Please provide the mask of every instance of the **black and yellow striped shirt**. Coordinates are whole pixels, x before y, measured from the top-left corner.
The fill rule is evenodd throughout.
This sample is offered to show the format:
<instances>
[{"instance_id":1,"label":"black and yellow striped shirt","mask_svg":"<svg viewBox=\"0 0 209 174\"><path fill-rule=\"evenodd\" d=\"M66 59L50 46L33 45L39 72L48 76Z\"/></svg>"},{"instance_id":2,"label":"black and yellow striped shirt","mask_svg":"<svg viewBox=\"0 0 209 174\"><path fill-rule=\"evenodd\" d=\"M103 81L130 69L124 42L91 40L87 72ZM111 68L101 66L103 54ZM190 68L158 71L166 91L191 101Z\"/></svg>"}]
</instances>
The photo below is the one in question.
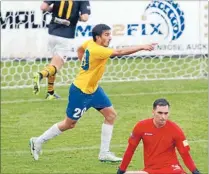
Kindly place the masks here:
<instances>
[{"instance_id":1,"label":"black and yellow striped shirt","mask_svg":"<svg viewBox=\"0 0 209 174\"><path fill-rule=\"evenodd\" d=\"M52 5L53 3L52 17L51 21L49 25L49 34L67 38L74 38L75 36L75 31L76 27L80 14L89 14L91 13L90 9L90 5L89 1L80 1L66 0L63 0L59 1L43 1L50 5Z\"/></svg>"}]
</instances>

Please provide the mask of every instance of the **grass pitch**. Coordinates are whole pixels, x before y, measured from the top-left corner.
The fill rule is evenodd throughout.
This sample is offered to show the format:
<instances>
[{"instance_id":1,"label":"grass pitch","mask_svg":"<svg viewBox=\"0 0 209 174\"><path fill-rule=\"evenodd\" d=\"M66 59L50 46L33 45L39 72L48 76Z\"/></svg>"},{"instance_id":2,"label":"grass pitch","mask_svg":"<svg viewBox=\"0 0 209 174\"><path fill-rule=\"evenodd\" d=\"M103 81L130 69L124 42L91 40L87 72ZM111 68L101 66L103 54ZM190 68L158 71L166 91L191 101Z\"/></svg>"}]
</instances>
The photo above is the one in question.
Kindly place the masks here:
<instances>
[{"instance_id":1,"label":"grass pitch","mask_svg":"<svg viewBox=\"0 0 209 174\"><path fill-rule=\"evenodd\" d=\"M53 124L60 121L64 118L68 94L68 87L57 87L56 91L62 96L62 100L52 101L47 101L44 99L45 95L45 88L43 88L39 96L32 95L32 89L18 89L2 90L1 109L1 173L65 173L76 174L86 173L105 174L103 173L115 174L117 170L119 163L102 163L98 161L98 156L100 144L100 140L101 126L103 119L97 111L91 109L86 113L82 117L75 128L66 132L43 145L43 154L38 161L34 161L30 153L28 145L31 136L37 136L41 134ZM208 88L206 80L177 80L175 81L152 81L120 83L102 83L101 85L109 96L114 106L118 113L118 117L114 127L113 137L111 144L111 151L115 152L117 156L122 156L126 147L128 138L135 123L139 120L151 117L152 104L155 99L162 97L167 98L171 105L171 112L170 119L178 123L185 133L190 143L192 156L199 170L203 173L208 173L208 105L207 90ZM143 168L143 156L141 144L137 149L128 170L137 170Z\"/></svg>"}]
</instances>

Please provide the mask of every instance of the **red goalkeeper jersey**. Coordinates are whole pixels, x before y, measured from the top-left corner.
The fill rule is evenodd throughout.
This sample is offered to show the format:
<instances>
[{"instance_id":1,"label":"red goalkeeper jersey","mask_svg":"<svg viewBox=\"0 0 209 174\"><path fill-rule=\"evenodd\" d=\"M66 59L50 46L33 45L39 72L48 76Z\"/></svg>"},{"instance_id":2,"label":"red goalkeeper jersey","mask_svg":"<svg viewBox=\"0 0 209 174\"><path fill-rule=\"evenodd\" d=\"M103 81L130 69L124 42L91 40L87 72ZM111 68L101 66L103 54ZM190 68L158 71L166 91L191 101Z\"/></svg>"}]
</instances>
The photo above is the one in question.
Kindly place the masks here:
<instances>
[{"instance_id":1,"label":"red goalkeeper jersey","mask_svg":"<svg viewBox=\"0 0 209 174\"><path fill-rule=\"evenodd\" d=\"M184 154L184 153L189 151L191 149L190 148L183 132L180 127L173 122L168 120L164 126L160 128L156 128L153 122L153 119L148 119L141 121L136 124L132 133L129 139L129 144L130 144L136 148L139 143L141 139L143 141L144 151L144 160L145 170L148 169L158 169L178 164L180 165L176 154L175 149L176 147L180 154ZM125 168L128 166L124 166Z\"/></svg>"}]
</instances>

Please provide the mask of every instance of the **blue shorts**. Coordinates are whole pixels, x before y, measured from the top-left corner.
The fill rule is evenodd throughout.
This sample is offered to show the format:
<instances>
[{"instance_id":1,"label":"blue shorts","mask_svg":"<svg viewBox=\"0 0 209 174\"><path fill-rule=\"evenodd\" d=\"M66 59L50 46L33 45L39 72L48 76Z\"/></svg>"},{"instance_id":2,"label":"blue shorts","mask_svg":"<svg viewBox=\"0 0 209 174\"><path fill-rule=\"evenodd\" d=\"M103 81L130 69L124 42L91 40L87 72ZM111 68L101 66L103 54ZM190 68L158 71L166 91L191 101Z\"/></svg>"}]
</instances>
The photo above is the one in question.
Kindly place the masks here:
<instances>
[{"instance_id":1,"label":"blue shorts","mask_svg":"<svg viewBox=\"0 0 209 174\"><path fill-rule=\"evenodd\" d=\"M108 97L100 86L97 89L94 93L90 94L86 94L84 93L78 88L73 84L72 83L69 89L68 105L67 106L66 113L68 117L74 120L76 120L80 119L84 112L88 110L88 109L92 107L98 110L100 110L104 108L112 106L112 104Z\"/></svg>"}]
</instances>

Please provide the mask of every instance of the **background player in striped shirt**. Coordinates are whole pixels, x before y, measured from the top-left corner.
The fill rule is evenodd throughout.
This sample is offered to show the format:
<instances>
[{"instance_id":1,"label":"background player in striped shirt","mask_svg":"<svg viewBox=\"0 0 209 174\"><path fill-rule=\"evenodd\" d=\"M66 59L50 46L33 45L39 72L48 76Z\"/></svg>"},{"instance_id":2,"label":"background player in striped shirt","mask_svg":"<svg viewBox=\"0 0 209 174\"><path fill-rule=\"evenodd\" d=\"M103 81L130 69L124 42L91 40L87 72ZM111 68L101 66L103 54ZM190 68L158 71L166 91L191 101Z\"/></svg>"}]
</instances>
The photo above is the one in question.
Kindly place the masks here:
<instances>
[{"instance_id":1,"label":"background player in striped shirt","mask_svg":"<svg viewBox=\"0 0 209 174\"><path fill-rule=\"evenodd\" d=\"M60 98L54 91L54 85L56 74L62 67L66 61L67 57L69 57L72 49L73 41L75 34L76 27L78 20L85 22L87 21L90 13L90 6L89 1L82 1L64 0L59 1L44 1L41 6L41 10L46 11L52 12L52 18L48 30L49 35L48 48L52 55L52 59L50 64L48 65L42 70L40 72L34 73L34 82L33 92L37 95L40 91L40 82L44 77L48 78L48 91L45 99L56 99Z\"/></svg>"},{"instance_id":2,"label":"background player in striped shirt","mask_svg":"<svg viewBox=\"0 0 209 174\"><path fill-rule=\"evenodd\" d=\"M123 160L115 156L110 150L110 142L112 137L113 127L116 117L116 112L110 100L106 94L103 90L98 84L99 81L102 77L105 71L105 67L108 60L111 56L119 56L126 55L134 53L138 51L145 50L152 51L155 44L143 45L119 49L108 48L109 44L111 40L111 28L104 24L99 24L94 27L92 31L93 41L92 39L85 42L78 48L78 58L82 60L80 71L74 81L71 85L69 91L68 105L67 106L65 119L61 122L55 124L40 136L36 138L37 137L31 137L30 142L31 152L35 160L38 160L41 149L43 143L69 129L74 128L77 122L88 109L92 107L99 111L104 118L104 121L102 125L101 138L101 144L99 156L99 161L108 161L115 162Z\"/></svg>"},{"instance_id":3,"label":"background player in striped shirt","mask_svg":"<svg viewBox=\"0 0 209 174\"><path fill-rule=\"evenodd\" d=\"M189 152L190 148L185 136L183 132L179 126L172 121L168 120L170 103L165 99L157 99L153 104L153 108L152 115L153 113L153 118L148 119L140 121L136 124L129 139L127 148L120 166L116 174L151 174L186 174L179 162L177 156L175 149L177 149L181 156L185 164L190 171L194 174L200 174ZM141 139L143 141L144 153L144 162L145 168L141 171L129 171L125 172Z\"/></svg>"}]
</instances>

